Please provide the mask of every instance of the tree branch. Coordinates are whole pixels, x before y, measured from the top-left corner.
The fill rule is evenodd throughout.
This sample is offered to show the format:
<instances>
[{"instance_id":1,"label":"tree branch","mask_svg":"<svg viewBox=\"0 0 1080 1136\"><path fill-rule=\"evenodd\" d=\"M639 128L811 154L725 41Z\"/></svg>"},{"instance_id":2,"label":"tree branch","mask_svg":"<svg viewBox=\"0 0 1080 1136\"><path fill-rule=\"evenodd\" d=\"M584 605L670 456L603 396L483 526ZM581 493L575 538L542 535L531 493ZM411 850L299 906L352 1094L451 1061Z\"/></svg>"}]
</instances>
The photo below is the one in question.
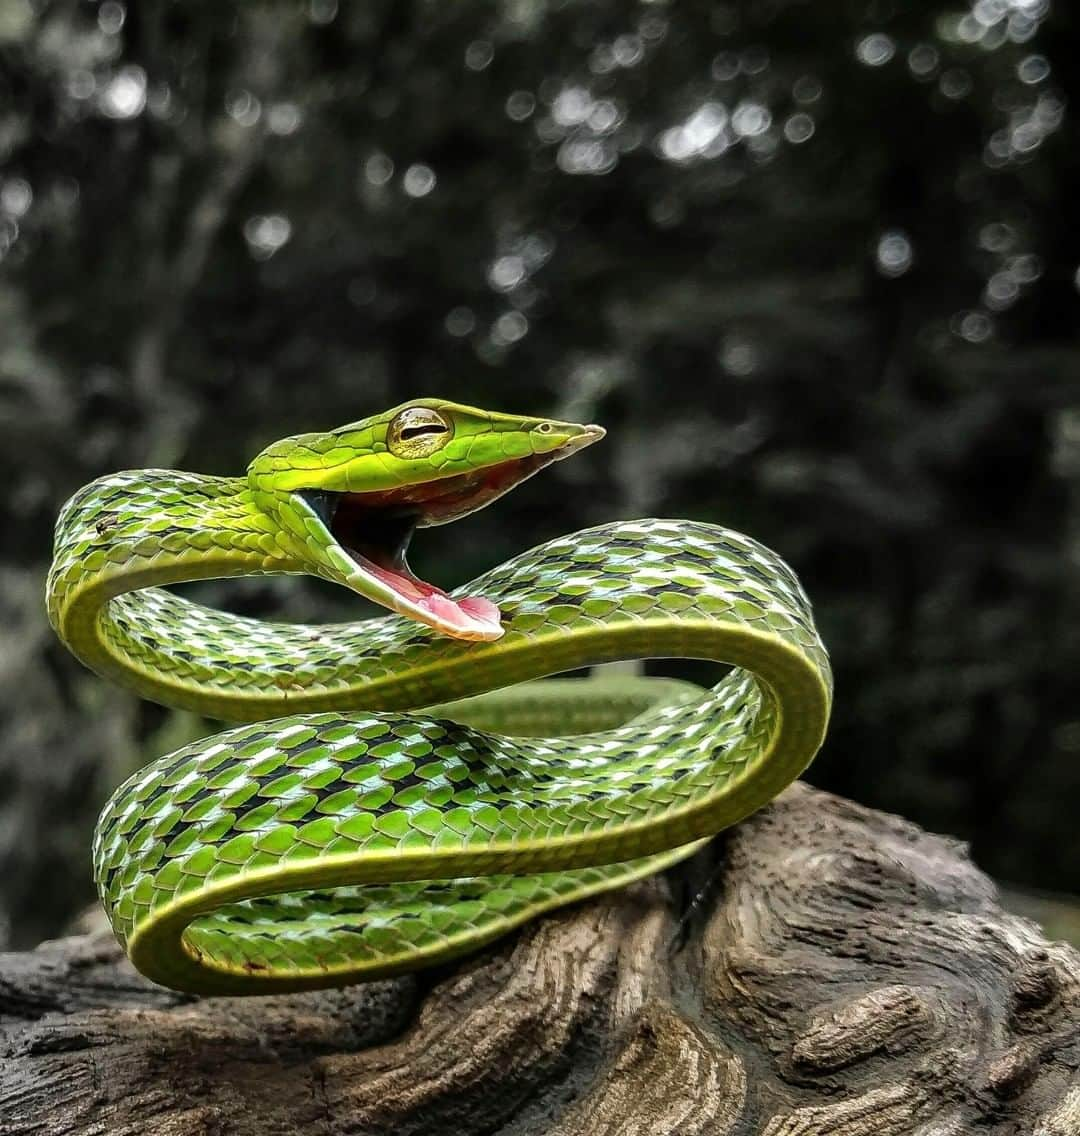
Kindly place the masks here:
<instances>
[{"instance_id":1,"label":"tree branch","mask_svg":"<svg viewBox=\"0 0 1080 1136\"><path fill-rule=\"evenodd\" d=\"M103 933L68 939L0 959L1 1114L3 1136L198 1133L504 1133L815 1136L1037 1132L1057 1136L1080 1132L1080 956L1067 945L1046 943L1033 924L999 910L992 883L970 864L958 843L798 785L680 870L539 921L516 937L453 969L343 990L262 1000L188 998L152 987L134 974Z\"/></svg>"}]
</instances>

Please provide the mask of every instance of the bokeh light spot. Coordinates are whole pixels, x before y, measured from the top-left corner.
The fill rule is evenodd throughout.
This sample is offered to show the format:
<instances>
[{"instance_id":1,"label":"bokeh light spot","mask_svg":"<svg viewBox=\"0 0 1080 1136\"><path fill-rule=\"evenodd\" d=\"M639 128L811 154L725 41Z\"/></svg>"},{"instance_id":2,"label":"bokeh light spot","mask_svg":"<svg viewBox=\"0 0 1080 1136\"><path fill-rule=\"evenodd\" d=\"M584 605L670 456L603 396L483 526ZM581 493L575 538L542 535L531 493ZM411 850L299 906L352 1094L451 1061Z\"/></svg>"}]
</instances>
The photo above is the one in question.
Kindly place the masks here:
<instances>
[{"instance_id":1,"label":"bokeh light spot","mask_svg":"<svg viewBox=\"0 0 1080 1136\"><path fill-rule=\"evenodd\" d=\"M491 42L486 40L474 40L467 45L465 52L465 66L470 70L477 72L482 71L490 65L494 57L494 48Z\"/></svg>"},{"instance_id":2,"label":"bokeh light spot","mask_svg":"<svg viewBox=\"0 0 1080 1136\"><path fill-rule=\"evenodd\" d=\"M492 287L499 291L510 291L525 280L526 274L526 266L523 258L517 255L508 255L497 258L488 269L488 280Z\"/></svg>"},{"instance_id":3,"label":"bokeh light spot","mask_svg":"<svg viewBox=\"0 0 1080 1136\"><path fill-rule=\"evenodd\" d=\"M98 10L98 26L105 35L117 35L123 27L126 16L126 10L123 4L113 0L105 0Z\"/></svg>"},{"instance_id":4,"label":"bokeh light spot","mask_svg":"<svg viewBox=\"0 0 1080 1136\"><path fill-rule=\"evenodd\" d=\"M551 111L554 121L561 126L572 126L581 124L587 119L593 108L593 99L586 87L572 86L562 89L553 101Z\"/></svg>"},{"instance_id":5,"label":"bokeh light spot","mask_svg":"<svg viewBox=\"0 0 1080 1136\"><path fill-rule=\"evenodd\" d=\"M1043 81L1049 77L1051 69L1049 63L1043 55L1030 55L1021 60L1017 67L1017 75L1022 82L1028 85L1034 85Z\"/></svg>"},{"instance_id":6,"label":"bokeh light spot","mask_svg":"<svg viewBox=\"0 0 1080 1136\"><path fill-rule=\"evenodd\" d=\"M279 136L287 136L296 132L302 124L303 118L302 112L297 104L290 102L279 102L269 108L267 116L267 125L270 132Z\"/></svg>"},{"instance_id":7,"label":"bokeh light spot","mask_svg":"<svg viewBox=\"0 0 1080 1136\"><path fill-rule=\"evenodd\" d=\"M403 189L408 196L416 198L426 196L434 190L436 183L436 174L430 167L421 163L414 163L407 168L403 177Z\"/></svg>"},{"instance_id":8,"label":"bokeh light spot","mask_svg":"<svg viewBox=\"0 0 1080 1136\"><path fill-rule=\"evenodd\" d=\"M367 181L373 185L380 186L386 185L393 176L395 165L389 156L381 152L375 152L366 159L364 166L364 175Z\"/></svg>"},{"instance_id":9,"label":"bokeh light spot","mask_svg":"<svg viewBox=\"0 0 1080 1136\"><path fill-rule=\"evenodd\" d=\"M993 322L985 312L972 310L957 313L953 318L951 326L955 334L969 342L975 344L983 343L990 338L993 333Z\"/></svg>"},{"instance_id":10,"label":"bokeh light spot","mask_svg":"<svg viewBox=\"0 0 1080 1136\"><path fill-rule=\"evenodd\" d=\"M875 258L878 270L882 275L893 278L901 276L911 268L914 258L914 251L910 240L906 233L898 229L894 229L885 232L880 236L876 248Z\"/></svg>"},{"instance_id":11,"label":"bokeh light spot","mask_svg":"<svg viewBox=\"0 0 1080 1136\"><path fill-rule=\"evenodd\" d=\"M507 116L514 121L521 122L529 118L535 110L536 101L534 96L531 92L523 90L513 91L507 99L505 106Z\"/></svg>"},{"instance_id":12,"label":"bokeh light spot","mask_svg":"<svg viewBox=\"0 0 1080 1136\"><path fill-rule=\"evenodd\" d=\"M493 343L500 346L509 346L523 338L528 333L528 320L520 311L508 311L499 316L492 325L491 336Z\"/></svg>"},{"instance_id":13,"label":"bokeh light spot","mask_svg":"<svg viewBox=\"0 0 1080 1136\"><path fill-rule=\"evenodd\" d=\"M785 122L783 130L785 138L793 144L800 144L810 139L815 131L815 124L813 118L805 112L800 112L793 115Z\"/></svg>"},{"instance_id":14,"label":"bokeh light spot","mask_svg":"<svg viewBox=\"0 0 1080 1136\"><path fill-rule=\"evenodd\" d=\"M744 338L732 336L725 339L720 349L719 360L721 365L729 374L741 378L749 377L757 369L759 361L759 353L757 347L750 341Z\"/></svg>"},{"instance_id":15,"label":"bokeh light spot","mask_svg":"<svg viewBox=\"0 0 1080 1136\"><path fill-rule=\"evenodd\" d=\"M292 225L288 218L281 214L253 215L246 221L243 231L251 253L257 259L268 259L283 247L291 237Z\"/></svg>"},{"instance_id":16,"label":"bokeh light spot","mask_svg":"<svg viewBox=\"0 0 1080 1136\"><path fill-rule=\"evenodd\" d=\"M107 83L99 98L99 105L102 113L111 118L122 119L137 117L143 110L146 102L147 80L145 71L137 65L129 65L120 69Z\"/></svg>"},{"instance_id":17,"label":"bokeh light spot","mask_svg":"<svg viewBox=\"0 0 1080 1136\"><path fill-rule=\"evenodd\" d=\"M926 79L932 77L938 67L940 60L940 55L936 47L925 43L921 43L912 48L908 55L908 66L912 74L920 79Z\"/></svg>"},{"instance_id":18,"label":"bokeh light spot","mask_svg":"<svg viewBox=\"0 0 1080 1136\"><path fill-rule=\"evenodd\" d=\"M225 99L226 114L240 125L244 127L254 127L261 117L262 109L260 100L249 91L241 89L229 92Z\"/></svg>"},{"instance_id":19,"label":"bokeh light spot","mask_svg":"<svg viewBox=\"0 0 1080 1136\"><path fill-rule=\"evenodd\" d=\"M726 82L732 80L740 73L740 57L734 52L726 51L715 55L711 65L711 74L714 79L720 82Z\"/></svg>"},{"instance_id":20,"label":"bokeh light spot","mask_svg":"<svg viewBox=\"0 0 1080 1136\"><path fill-rule=\"evenodd\" d=\"M22 217L29 209L33 199L33 194L30 184L24 179L15 177L5 180L0 187L0 210L11 217Z\"/></svg>"},{"instance_id":21,"label":"bokeh light spot","mask_svg":"<svg viewBox=\"0 0 1080 1136\"><path fill-rule=\"evenodd\" d=\"M894 56L896 47L895 42L890 36L884 33L872 33L859 40L855 50L856 58L866 66L878 67L888 63Z\"/></svg>"},{"instance_id":22,"label":"bokeh light spot","mask_svg":"<svg viewBox=\"0 0 1080 1136\"><path fill-rule=\"evenodd\" d=\"M731 117L732 128L736 134L742 137L754 137L765 133L770 127L772 120L770 109L762 103L754 100L745 100L737 105Z\"/></svg>"}]
</instances>

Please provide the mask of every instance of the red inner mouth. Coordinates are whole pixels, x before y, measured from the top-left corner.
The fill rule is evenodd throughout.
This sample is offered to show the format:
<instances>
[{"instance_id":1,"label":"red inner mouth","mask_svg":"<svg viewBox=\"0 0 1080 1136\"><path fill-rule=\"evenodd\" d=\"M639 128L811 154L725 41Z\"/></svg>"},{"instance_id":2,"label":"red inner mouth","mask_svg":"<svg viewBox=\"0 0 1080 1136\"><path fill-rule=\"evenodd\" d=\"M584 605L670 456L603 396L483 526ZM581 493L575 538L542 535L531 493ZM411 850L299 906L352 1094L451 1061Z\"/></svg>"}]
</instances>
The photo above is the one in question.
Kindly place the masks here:
<instances>
[{"instance_id":1,"label":"red inner mouth","mask_svg":"<svg viewBox=\"0 0 1080 1136\"><path fill-rule=\"evenodd\" d=\"M556 455L549 453L506 462L458 475L390 490L335 494L327 523L334 537L363 569L397 594L461 634L462 638L490 638L498 630L500 614L495 604L479 596L452 600L445 591L415 576L405 559L414 529L448 523L487 504L552 461Z\"/></svg>"},{"instance_id":2,"label":"red inner mouth","mask_svg":"<svg viewBox=\"0 0 1080 1136\"><path fill-rule=\"evenodd\" d=\"M342 494L335 522L336 527L344 506L347 510L342 522L347 524L348 509L367 514L374 512L393 513L413 512L418 519L416 527L428 527L448 522L468 514L489 503L555 459L556 454L550 453L511 460L466 473L389 490Z\"/></svg>"}]
</instances>

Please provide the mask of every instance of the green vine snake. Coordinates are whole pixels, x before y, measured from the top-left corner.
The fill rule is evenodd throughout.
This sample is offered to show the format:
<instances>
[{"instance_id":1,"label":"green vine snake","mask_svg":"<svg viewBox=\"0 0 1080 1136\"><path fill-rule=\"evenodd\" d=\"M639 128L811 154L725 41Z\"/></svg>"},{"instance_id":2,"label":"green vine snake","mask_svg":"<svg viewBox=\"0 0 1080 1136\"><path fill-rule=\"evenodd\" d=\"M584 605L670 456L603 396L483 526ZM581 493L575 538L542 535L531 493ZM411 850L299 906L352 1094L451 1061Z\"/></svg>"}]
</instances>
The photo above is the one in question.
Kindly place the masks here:
<instances>
[{"instance_id":1,"label":"green vine snake","mask_svg":"<svg viewBox=\"0 0 1080 1136\"><path fill-rule=\"evenodd\" d=\"M414 529L453 522L604 435L599 427L486 412L440 399L422 399L332 431L286 438L258 454L242 479L143 469L105 476L79 490L60 511L47 590L49 618L64 643L91 669L153 700L240 724L149 763L117 789L98 820L93 847L94 879L115 933L137 969L164 986L205 993L268 993L345 984L440 963L477 948L540 913L663 869L771 799L806 767L824 739L831 699L830 669L802 588L784 561L752 539L709 523L655 519L619 521L548 541L449 593L414 576L405 557ZM327 625L269 623L205 607L164 587L178 582L266 573L311 574L345 586L391 611L381 618ZM613 660L651 657L715 659L732 667L714 689L642 677L564 679L544 677Z\"/></svg>"}]
</instances>

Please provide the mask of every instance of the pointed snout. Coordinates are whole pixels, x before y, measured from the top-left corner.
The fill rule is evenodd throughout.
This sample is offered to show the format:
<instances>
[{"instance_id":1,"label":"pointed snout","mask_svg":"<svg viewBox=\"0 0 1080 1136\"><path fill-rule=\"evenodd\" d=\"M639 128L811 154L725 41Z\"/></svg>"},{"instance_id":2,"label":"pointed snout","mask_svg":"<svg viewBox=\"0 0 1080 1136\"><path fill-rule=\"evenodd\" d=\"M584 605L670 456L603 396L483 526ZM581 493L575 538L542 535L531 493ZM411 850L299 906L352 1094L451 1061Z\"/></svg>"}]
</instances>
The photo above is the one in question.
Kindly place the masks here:
<instances>
[{"instance_id":1,"label":"pointed snout","mask_svg":"<svg viewBox=\"0 0 1080 1136\"><path fill-rule=\"evenodd\" d=\"M578 433L567 440L557 453L556 460L561 460L574 454L588 446L602 439L606 433L605 429L595 424L577 426Z\"/></svg>"},{"instance_id":2,"label":"pointed snout","mask_svg":"<svg viewBox=\"0 0 1080 1136\"><path fill-rule=\"evenodd\" d=\"M561 460L574 454L604 437L606 431L598 425L592 424L585 425L546 420L536 424L530 432L530 441L534 454L548 454L552 460Z\"/></svg>"}]
</instances>

